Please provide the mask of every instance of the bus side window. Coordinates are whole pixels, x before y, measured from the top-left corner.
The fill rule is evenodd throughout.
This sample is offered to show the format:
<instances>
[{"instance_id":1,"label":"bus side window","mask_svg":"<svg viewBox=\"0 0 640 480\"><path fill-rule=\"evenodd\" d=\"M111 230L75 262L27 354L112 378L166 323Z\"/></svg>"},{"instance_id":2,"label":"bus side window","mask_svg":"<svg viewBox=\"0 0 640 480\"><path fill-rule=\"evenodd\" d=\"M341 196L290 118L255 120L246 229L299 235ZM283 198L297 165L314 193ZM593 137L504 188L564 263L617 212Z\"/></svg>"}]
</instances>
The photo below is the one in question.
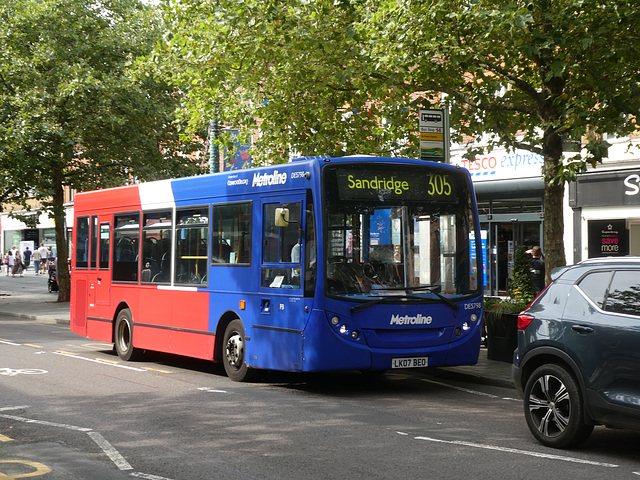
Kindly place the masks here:
<instances>
[{"instance_id":1,"label":"bus side window","mask_svg":"<svg viewBox=\"0 0 640 480\"><path fill-rule=\"evenodd\" d=\"M88 263L90 231L90 221L89 217L77 217L76 223L75 262L76 268L81 268L85 269L88 268Z\"/></svg>"},{"instance_id":2,"label":"bus side window","mask_svg":"<svg viewBox=\"0 0 640 480\"><path fill-rule=\"evenodd\" d=\"M207 206L178 211L176 218L176 234L175 243L176 247L175 284L207 285L207 274L208 260L209 218Z\"/></svg>"},{"instance_id":3,"label":"bus side window","mask_svg":"<svg viewBox=\"0 0 640 480\"><path fill-rule=\"evenodd\" d=\"M160 211L162 212L146 213L143 220L143 239L142 260L141 281L144 283L168 283L170 279L171 266L172 220L172 211Z\"/></svg>"},{"instance_id":4,"label":"bus side window","mask_svg":"<svg viewBox=\"0 0 640 480\"><path fill-rule=\"evenodd\" d=\"M263 261L261 287L270 288L288 288L301 289L300 271L301 267L300 250L301 218L300 214L301 208L301 202L273 204L264 204L263 255ZM286 208L289 213L289 224L285 227L276 226L275 217L277 208Z\"/></svg>"},{"instance_id":5,"label":"bus side window","mask_svg":"<svg viewBox=\"0 0 640 480\"><path fill-rule=\"evenodd\" d=\"M114 231L113 268L113 281L138 282L138 270L140 227L140 217L139 213L131 214L118 215L114 217L114 222L115 226Z\"/></svg>"},{"instance_id":6,"label":"bus side window","mask_svg":"<svg viewBox=\"0 0 640 480\"><path fill-rule=\"evenodd\" d=\"M316 236L314 207L313 200L310 189L307 193L307 200L305 216L305 252L304 285L304 293L305 297L312 297L315 295L317 263L317 255Z\"/></svg>"},{"instance_id":7,"label":"bus side window","mask_svg":"<svg viewBox=\"0 0 640 480\"><path fill-rule=\"evenodd\" d=\"M98 218L96 214L91 217L91 233L90 252L90 256L89 269L97 269L98 241L99 232L98 229Z\"/></svg>"},{"instance_id":8,"label":"bus side window","mask_svg":"<svg viewBox=\"0 0 640 480\"><path fill-rule=\"evenodd\" d=\"M106 222L100 224L100 240L99 238L100 259L99 268L108 270L110 267L109 258L110 260L110 223Z\"/></svg>"},{"instance_id":9,"label":"bus side window","mask_svg":"<svg viewBox=\"0 0 640 480\"><path fill-rule=\"evenodd\" d=\"M240 265L250 265L251 255L251 232L252 202L247 202L219 205L214 205L212 209L211 232L211 265L225 264Z\"/></svg>"}]
</instances>

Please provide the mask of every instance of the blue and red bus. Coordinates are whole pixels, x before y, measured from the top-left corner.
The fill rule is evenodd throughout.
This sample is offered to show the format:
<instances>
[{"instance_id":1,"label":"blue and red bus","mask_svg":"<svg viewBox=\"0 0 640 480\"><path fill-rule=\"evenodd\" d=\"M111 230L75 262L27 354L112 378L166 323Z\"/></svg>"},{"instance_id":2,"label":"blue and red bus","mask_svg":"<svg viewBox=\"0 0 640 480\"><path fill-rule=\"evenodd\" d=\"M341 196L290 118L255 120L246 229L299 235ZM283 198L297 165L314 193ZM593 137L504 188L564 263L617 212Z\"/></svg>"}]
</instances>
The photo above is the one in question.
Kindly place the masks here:
<instances>
[{"instance_id":1,"label":"blue and red bus","mask_svg":"<svg viewBox=\"0 0 640 480\"><path fill-rule=\"evenodd\" d=\"M476 364L480 348L482 305L480 234L474 194L468 171L454 166L409 159L352 156L340 158L308 157L273 166L137 184L75 195L71 301L71 329L80 336L113 343L120 358L130 361L146 349L221 362L231 380L245 381L258 369L300 372L366 370Z\"/></svg>"}]
</instances>

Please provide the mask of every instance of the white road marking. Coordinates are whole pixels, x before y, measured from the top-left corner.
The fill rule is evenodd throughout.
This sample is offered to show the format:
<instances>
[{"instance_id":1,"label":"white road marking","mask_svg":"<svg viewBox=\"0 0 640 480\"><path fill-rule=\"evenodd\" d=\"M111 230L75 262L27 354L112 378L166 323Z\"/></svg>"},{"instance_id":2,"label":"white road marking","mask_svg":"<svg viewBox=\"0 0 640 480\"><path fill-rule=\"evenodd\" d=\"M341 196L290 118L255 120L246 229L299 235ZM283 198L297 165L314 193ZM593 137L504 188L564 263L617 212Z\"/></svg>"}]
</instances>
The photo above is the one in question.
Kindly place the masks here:
<instances>
[{"instance_id":1,"label":"white road marking","mask_svg":"<svg viewBox=\"0 0 640 480\"><path fill-rule=\"evenodd\" d=\"M479 396L483 396L496 399L501 398L500 396L495 395L474 390L445 383L427 379L420 379L424 382L446 387L467 393Z\"/></svg>"},{"instance_id":2,"label":"white road marking","mask_svg":"<svg viewBox=\"0 0 640 480\"><path fill-rule=\"evenodd\" d=\"M443 440L430 437L418 436L414 439L439 443L443 443L453 445L467 446L467 447L484 449L529 456L553 460L557 460L575 463L612 468L618 468L619 465L601 462L586 460L577 458L543 453L490 445L458 440L456 441Z\"/></svg>"},{"instance_id":3,"label":"white road marking","mask_svg":"<svg viewBox=\"0 0 640 480\"><path fill-rule=\"evenodd\" d=\"M138 472L134 472L134 473L129 474L130 476L147 480L172 480L165 477L164 477L148 474Z\"/></svg>"},{"instance_id":4,"label":"white road marking","mask_svg":"<svg viewBox=\"0 0 640 480\"><path fill-rule=\"evenodd\" d=\"M12 415L0 414L0 417L22 422L25 423L39 424L40 425L57 427L77 431L84 432L88 432L93 430L89 428L79 427L71 425L52 422L40 420L31 419Z\"/></svg>"},{"instance_id":5,"label":"white road marking","mask_svg":"<svg viewBox=\"0 0 640 480\"><path fill-rule=\"evenodd\" d=\"M120 470L133 470L133 468L117 450L99 433L94 431L86 432L103 451L114 463Z\"/></svg>"},{"instance_id":6,"label":"white road marking","mask_svg":"<svg viewBox=\"0 0 640 480\"><path fill-rule=\"evenodd\" d=\"M423 378L421 381L449 388L478 396L482 396L495 399L499 399L511 401L522 401L519 399L508 397L502 397L498 395L491 394L454 385L446 383L428 379Z\"/></svg>"},{"instance_id":7,"label":"white road marking","mask_svg":"<svg viewBox=\"0 0 640 480\"><path fill-rule=\"evenodd\" d=\"M0 368L0 375L11 376L15 376L19 374L42 374L49 373L45 370L37 369L11 369L6 367L4 368Z\"/></svg>"},{"instance_id":8,"label":"white road marking","mask_svg":"<svg viewBox=\"0 0 640 480\"><path fill-rule=\"evenodd\" d=\"M25 405L23 406L4 407L0 407L0 411L4 411L17 410L26 409L29 407Z\"/></svg>"},{"instance_id":9,"label":"white road marking","mask_svg":"<svg viewBox=\"0 0 640 480\"><path fill-rule=\"evenodd\" d=\"M72 425L32 419L12 415L0 414L0 418L6 418L10 420L19 421L25 423L36 424L61 428L86 433L102 450L113 462L117 466L119 470L133 470L133 468L119 452L99 433L90 428L80 427ZM148 480L170 480L172 479L138 472L130 473L131 476ZM1 407L0 411L23 409L28 408L28 406L16 406L12 407Z\"/></svg>"},{"instance_id":10,"label":"white road marking","mask_svg":"<svg viewBox=\"0 0 640 480\"><path fill-rule=\"evenodd\" d=\"M62 352L56 351L58 352L53 352L54 354L68 357L87 361L100 364L102 365L120 368L127 369L140 372L146 372L147 370L126 365L116 364L110 363L96 359L89 358L74 354Z\"/></svg>"},{"instance_id":11,"label":"white road marking","mask_svg":"<svg viewBox=\"0 0 640 480\"><path fill-rule=\"evenodd\" d=\"M21 346L21 344L7 341L5 340L0 340L0 343L8 345L17 346Z\"/></svg>"},{"instance_id":12,"label":"white road marking","mask_svg":"<svg viewBox=\"0 0 640 480\"><path fill-rule=\"evenodd\" d=\"M209 387L199 387L198 390L203 391L205 391L209 393L228 393L227 391L214 389Z\"/></svg>"}]
</instances>

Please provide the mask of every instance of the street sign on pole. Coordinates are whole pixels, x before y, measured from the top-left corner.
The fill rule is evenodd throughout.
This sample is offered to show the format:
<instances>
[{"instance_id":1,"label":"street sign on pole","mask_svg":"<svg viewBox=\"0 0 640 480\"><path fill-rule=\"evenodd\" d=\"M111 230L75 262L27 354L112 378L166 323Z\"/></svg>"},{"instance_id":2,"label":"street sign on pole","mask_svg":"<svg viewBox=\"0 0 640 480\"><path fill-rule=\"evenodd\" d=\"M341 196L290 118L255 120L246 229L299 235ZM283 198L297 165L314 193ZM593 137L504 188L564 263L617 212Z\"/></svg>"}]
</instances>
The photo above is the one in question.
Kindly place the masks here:
<instances>
[{"instance_id":1,"label":"street sign on pole","mask_svg":"<svg viewBox=\"0 0 640 480\"><path fill-rule=\"evenodd\" d=\"M421 109L419 112L420 153L421 160L429 160L449 163L449 143L448 120L448 112L443 109Z\"/></svg>"}]
</instances>

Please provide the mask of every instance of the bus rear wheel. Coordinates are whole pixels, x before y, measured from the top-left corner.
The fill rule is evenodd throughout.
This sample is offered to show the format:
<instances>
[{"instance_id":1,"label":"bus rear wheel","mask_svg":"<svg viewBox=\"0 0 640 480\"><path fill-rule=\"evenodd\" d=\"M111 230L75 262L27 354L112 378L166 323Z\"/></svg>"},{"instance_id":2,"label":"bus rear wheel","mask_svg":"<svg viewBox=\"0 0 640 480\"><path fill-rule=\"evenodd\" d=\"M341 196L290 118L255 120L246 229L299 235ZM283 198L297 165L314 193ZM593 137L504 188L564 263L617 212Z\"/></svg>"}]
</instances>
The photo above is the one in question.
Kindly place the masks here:
<instances>
[{"instance_id":1,"label":"bus rear wheel","mask_svg":"<svg viewBox=\"0 0 640 480\"><path fill-rule=\"evenodd\" d=\"M226 327L223 339L223 347L222 358L225 371L227 375L231 380L240 382L249 380L250 375L250 371L245 361L245 348L246 342L244 328L242 323L239 319L235 319Z\"/></svg>"},{"instance_id":2,"label":"bus rear wheel","mask_svg":"<svg viewBox=\"0 0 640 480\"><path fill-rule=\"evenodd\" d=\"M120 311L116 319L115 328L115 348L118 355L122 360L129 361L139 358L141 351L133 346L133 323L131 311L127 308Z\"/></svg>"}]
</instances>

